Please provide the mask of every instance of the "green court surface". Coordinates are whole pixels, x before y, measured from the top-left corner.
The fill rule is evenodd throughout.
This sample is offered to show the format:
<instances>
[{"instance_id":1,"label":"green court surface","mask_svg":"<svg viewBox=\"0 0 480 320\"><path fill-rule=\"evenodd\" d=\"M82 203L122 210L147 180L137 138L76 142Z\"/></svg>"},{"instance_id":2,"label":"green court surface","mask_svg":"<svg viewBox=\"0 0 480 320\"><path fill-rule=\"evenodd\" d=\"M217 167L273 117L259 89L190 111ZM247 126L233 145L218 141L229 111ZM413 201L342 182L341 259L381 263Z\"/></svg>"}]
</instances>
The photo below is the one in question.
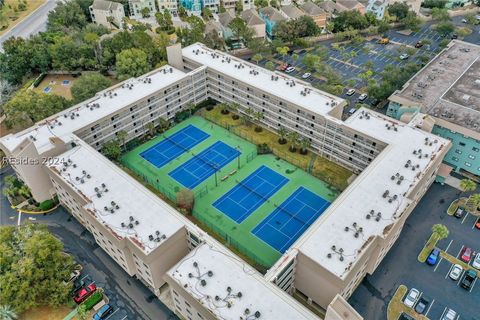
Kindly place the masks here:
<instances>
[{"instance_id":1,"label":"green court surface","mask_svg":"<svg viewBox=\"0 0 480 320\"><path fill-rule=\"evenodd\" d=\"M209 134L208 138L191 149L194 154L198 154L219 140L228 145L241 151L239 159L235 159L217 172L217 180L216 184L214 174L194 188L195 200L193 215L224 239L228 243L260 265L267 268L273 265L282 254L253 234L251 231L301 186L332 203L338 195L328 184L310 175L306 172L272 155L256 155L256 146L226 130L200 117L192 117L167 131L165 135L169 136L189 125L193 125ZM234 221L221 211L212 206L214 202L261 166L266 166L288 179L288 182L239 224ZM149 183L175 202L175 194L184 187L168 175L170 172L192 158L191 152L186 152L159 169L139 156L142 152L166 138L159 136L136 148L122 157L122 162Z\"/></svg>"}]
</instances>

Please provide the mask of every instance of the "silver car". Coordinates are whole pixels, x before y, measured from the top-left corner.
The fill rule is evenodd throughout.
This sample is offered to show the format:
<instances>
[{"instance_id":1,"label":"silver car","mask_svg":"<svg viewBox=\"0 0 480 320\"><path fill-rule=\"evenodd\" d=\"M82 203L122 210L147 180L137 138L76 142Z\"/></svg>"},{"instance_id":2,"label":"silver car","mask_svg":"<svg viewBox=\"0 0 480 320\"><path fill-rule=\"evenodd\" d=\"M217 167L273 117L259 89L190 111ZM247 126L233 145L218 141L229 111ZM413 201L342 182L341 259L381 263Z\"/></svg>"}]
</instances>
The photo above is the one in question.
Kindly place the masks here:
<instances>
[{"instance_id":1,"label":"silver car","mask_svg":"<svg viewBox=\"0 0 480 320\"><path fill-rule=\"evenodd\" d=\"M457 314L454 310L450 309L447 309L447 310L443 316L441 320L455 320L457 318Z\"/></svg>"},{"instance_id":2,"label":"silver car","mask_svg":"<svg viewBox=\"0 0 480 320\"><path fill-rule=\"evenodd\" d=\"M472 264L472 268L473 267L479 270L480 270L480 251L479 254L478 252L473 260Z\"/></svg>"},{"instance_id":3,"label":"silver car","mask_svg":"<svg viewBox=\"0 0 480 320\"><path fill-rule=\"evenodd\" d=\"M407 296L404 301L404 304L408 307L412 308L420 296L420 292L417 289L413 288L411 288Z\"/></svg>"},{"instance_id":4,"label":"silver car","mask_svg":"<svg viewBox=\"0 0 480 320\"><path fill-rule=\"evenodd\" d=\"M458 280L463 272L463 270L462 266L458 264L454 264L452 269L449 274L449 277L453 280Z\"/></svg>"}]
</instances>

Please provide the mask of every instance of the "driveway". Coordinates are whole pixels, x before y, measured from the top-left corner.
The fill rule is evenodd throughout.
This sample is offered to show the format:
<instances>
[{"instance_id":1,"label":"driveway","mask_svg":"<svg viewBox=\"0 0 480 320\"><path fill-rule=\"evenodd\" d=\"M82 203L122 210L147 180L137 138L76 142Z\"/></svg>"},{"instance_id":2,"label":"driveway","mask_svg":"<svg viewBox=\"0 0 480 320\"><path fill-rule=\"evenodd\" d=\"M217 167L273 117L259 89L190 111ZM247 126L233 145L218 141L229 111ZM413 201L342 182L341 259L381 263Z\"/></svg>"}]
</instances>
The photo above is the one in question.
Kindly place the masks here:
<instances>
[{"instance_id":1,"label":"driveway","mask_svg":"<svg viewBox=\"0 0 480 320\"><path fill-rule=\"evenodd\" d=\"M112 305L116 311L108 320L133 319L149 319L162 320L179 319L167 307L156 298L151 291L138 280L130 276L96 244L92 235L79 223L60 206L53 213L46 215L22 215L20 220L21 224L27 220L34 222L46 224L51 232L61 240L65 247L65 251L73 255L76 261L83 266L82 276L88 275L98 286L104 288L106 294L109 298ZM2 193L0 197L0 225L16 225L18 221L18 213L10 207L8 200ZM5 176L13 173L11 168L0 170L0 188L3 188L3 180Z\"/></svg>"},{"instance_id":2,"label":"driveway","mask_svg":"<svg viewBox=\"0 0 480 320\"><path fill-rule=\"evenodd\" d=\"M432 225L438 223L446 225L450 232L449 237L440 241L438 246L454 256L458 254L462 246L469 246L476 251L480 251L480 231L473 228L474 219L471 215L460 220L447 215L446 211L450 203L459 196L459 191L449 186L434 183L407 220L404 228L398 240L373 274L366 277L353 294L349 300L352 306L366 319L386 319L386 312L388 304L398 286L404 284L410 288L415 287L433 302L427 316L431 319L440 319L446 307L456 310L460 315L460 319L467 320L478 320L478 307L480 303L480 286L478 282L470 292L459 287L459 283L448 278L451 264L443 260L433 267L421 263L417 261L418 254L430 235Z\"/></svg>"}]
</instances>

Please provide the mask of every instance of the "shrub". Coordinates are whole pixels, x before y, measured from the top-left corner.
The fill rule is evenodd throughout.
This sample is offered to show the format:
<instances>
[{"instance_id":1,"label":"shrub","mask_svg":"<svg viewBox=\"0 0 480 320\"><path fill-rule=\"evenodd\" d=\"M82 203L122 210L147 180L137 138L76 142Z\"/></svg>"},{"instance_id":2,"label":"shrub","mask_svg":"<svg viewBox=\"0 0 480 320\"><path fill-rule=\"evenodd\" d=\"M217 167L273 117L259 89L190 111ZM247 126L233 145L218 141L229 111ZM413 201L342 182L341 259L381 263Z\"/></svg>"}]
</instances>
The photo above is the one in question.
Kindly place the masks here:
<instances>
[{"instance_id":1,"label":"shrub","mask_svg":"<svg viewBox=\"0 0 480 320\"><path fill-rule=\"evenodd\" d=\"M44 211L53 208L55 205L55 201L53 199L49 199L40 203L39 206L40 210Z\"/></svg>"},{"instance_id":2,"label":"shrub","mask_svg":"<svg viewBox=\"0 0 480 320\"><path fill-rule=\"evenodd\" d=\"M43 80L46 76L46 73L43 73L39 75L40 76L36 78L33 84L33 85L35 88L38 87L38 86Z\"/></svg>"},{"instance_id":3,"label":"shrub","mask_svg":"<svg viewBox=\"0 0 480 320\"><path fill-rule=\"evenodd\" d=\"M97 290L97 291L93 293L90 297L85 300L82 304L86 310L91 310L97 303L101 301L103 297L103 293L102 290L98 289Z\"/></svg>"}]
</instances>

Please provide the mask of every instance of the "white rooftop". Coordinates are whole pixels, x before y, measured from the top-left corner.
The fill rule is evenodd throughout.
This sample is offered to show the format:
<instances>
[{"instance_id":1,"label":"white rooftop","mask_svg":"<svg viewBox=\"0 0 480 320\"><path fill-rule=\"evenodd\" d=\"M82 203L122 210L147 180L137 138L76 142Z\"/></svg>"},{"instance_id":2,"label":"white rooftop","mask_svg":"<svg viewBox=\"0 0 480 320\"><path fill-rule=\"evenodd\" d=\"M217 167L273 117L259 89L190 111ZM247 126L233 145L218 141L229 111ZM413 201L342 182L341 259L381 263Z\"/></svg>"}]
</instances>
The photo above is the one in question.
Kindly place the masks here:
<instances>
[{"instance_id":1,"label":"white rooftop","mask_svg":"<svg viewBox=\"0 0 480 320\"><path fill-rule=\"evenodd\" d=\"M184 224L179 220L177 211L157 197L111 162L81 140L73 136L78 146L58 156L50 167L56 169L63 178L65 182L80 192L89 203L85 206L97 219L101 223L105 225L119 238L128 238L147 254L160 245L168 238L183 228ZM149 235L153 235L153 241L149 240Z\"/></svg>"},{"instance_id":2,"label":"white rooftop","mask_svg":"<svg viewBox=\"0 0 480 320\"><path fill-rule=\"evenodd\" d=\"M37 149L40 154L49 150L52 146L49 138L58 137L62 139L67 135L117 111L149 95L166 86L188 76L184 72L167 65L155 70L150 73L137 78L133 78L125 81L110 89L105 90L99 93L92 99L85 101L42 121L27 129L18 133L6 136L0 139L1 143L12 152L24 139L32 139Z\"/></svg>"},{"instance_id":3,"label":"white rooftop","mask_svg":"<svg viewBox=\"0 0 480 320\"><path fill-rule=\"evenodd\" d=\"M185 57L219 72L226 74L252 86L270 94L281 98L294 104L321 115L326 115L337 105L345 101L343 99L319 90L307 83L280 73L273 72L222 52L211 49L200 43L197 43L182 49L182 55ZM272 76L274 76L276 80L272 80ZM305 95L301 92L309 92Z\"/></svg>"},{"instance_id":4,"label":"white rooftop","mask_svg":"<svg viewBox=\"0 0 480 320\"><path fill-rule=\"evenodd\" d=\"M352 128L384 142L389 144L360 175L330 206L310 229L294 246L302 252L331 272L341 278L347 274L350 267L361 254L361 251L372 236L382 236L386 230L403 211L410 201L406 196L441 150L446 147L448 141L416 128L426 115L420 114L408 125L380 114L362 108L346 121L346 125ZM358 231L358 238L354 235Z\"/></svg>"},{"instance_id":5,"label":"white rooftop","mask_svg":"<svg viewBox=\"0 0 480 320\"><path fill-rule=\"evenodd\" d=\"M297 320L318 318L276 286L264 280L259 273L224 249L207 244L203 244L197 247L168 272L169 276L173 278L182 288L188 292L218 318L226 320L251 319L257 319L254 314L259 311L260 319L293 319ZM227 287L231 289L229 293Z\"/></svg>"}]
</instances>

